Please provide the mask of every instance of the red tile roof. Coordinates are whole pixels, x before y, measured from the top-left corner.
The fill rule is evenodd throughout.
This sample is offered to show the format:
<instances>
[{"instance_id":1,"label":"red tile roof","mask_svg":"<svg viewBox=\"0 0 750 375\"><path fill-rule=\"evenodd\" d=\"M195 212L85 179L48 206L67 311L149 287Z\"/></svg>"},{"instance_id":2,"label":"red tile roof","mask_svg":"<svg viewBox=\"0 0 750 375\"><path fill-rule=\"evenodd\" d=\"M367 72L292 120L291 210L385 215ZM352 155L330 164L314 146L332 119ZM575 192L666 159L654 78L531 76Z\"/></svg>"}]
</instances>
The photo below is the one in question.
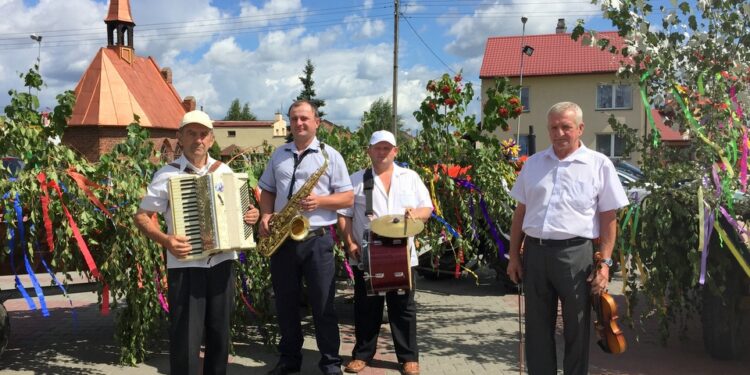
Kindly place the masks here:
<instances>
[{"instance_id":1,"label":"red tile roof","mask_svg":"<svg viewBox=\"0 0 750 375\"><path fill-rule=\"evenodd\" d=\"M667 142L671 142L680 143L689 142L689 137L683 138L683 134L669 126L666 125L664 121L664 117L660 114L658 110L652 108L651 112L653 116L656 127L660 134L662 141Z\"/></svg>"},{"instance_id":2,"label":"red tile roof","mask_svg":"<svg viewBox=\"0 0 750 375\"><path fill-rule=\"evenodd\" d=\"M581 39L577 41L573 40L570 33L541 35L528 35L523 38L523 44L521 36L498 37L488 38L480 73L480 78L506 77L514 77L519 76L523 45L534 47L533 56L524 56L523 76L539 76L585 74L615 72L620 66L621 55L612 54L607 50L602 51L598 46L591 47L582 44ZM623 45L623 40L614 32L598 32L597 39L607 38L617 45Z\"/></svg>"},{"instance_id":3,"label":"red tile roof","mask_svg":"<svg viewBox=\"0 0 750 375\"><path fill-rule=\"evenodd\" d=\"M172 85L165 81L156 62L150 57L132 56L132 65L118 56L118 48L101 48L81 78L75 90L76 103L68 126L108 126L123 127L133 122L134 114L139 116L141 125L146 127L168 129L178 129L181 119L185 112L178 94Z\"/></svg>"},{"instance_id":4,"label":"red tile roof","mask_svg":"<svg viewBox=\"0 0 750 375\"><path fill-rule=\"evenodd\" d=\"M134 23L131 12L129 1L127 0L119 1L121 0L111 0L110 3L107 16L106 15L105 21L121 21L125 22Z\"/></svg>"}]
</instances>

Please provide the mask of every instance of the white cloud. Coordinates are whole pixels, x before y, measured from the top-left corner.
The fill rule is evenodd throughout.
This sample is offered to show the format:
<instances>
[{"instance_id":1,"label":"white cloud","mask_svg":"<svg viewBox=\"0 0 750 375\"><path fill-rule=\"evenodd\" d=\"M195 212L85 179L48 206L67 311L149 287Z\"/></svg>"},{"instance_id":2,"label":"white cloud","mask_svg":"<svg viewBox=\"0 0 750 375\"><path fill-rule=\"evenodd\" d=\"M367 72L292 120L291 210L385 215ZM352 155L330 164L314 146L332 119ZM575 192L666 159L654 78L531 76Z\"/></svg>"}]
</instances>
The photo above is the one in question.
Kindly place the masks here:
<instances>
[{"instance_id":1,"label":"white cloud","mask_svg":"<svg viewBox=\"0 0 750 375\"><path fill-rule=\"evenodd\" d=\"M301 19L304 18L305 8L303 8L300 0L272 0L264 3L262 7L257 7L251 3L243 0L240 4L240 17L242 17L243 21L254 26L264 26L275 23L287 23L288 19L297 16Z\"/></svg>"},{"instance_id":2,"label":"white cloud","mask_svg":"<svg viewBox=\"0 0 750 375\"><path fill-rule=\"evenodd\" d=\"M134 39L137 55L153 56L160 66L172 68L174 84L181 96L193 96L213 117L222 118L234 97L249 103L252 110L260 119L271 119L276 111L284 110L303 88L299 80L307 58L311 59L315 67L314 79L317 96L326 101L327 120L354 128L358 126L362 114L380 97L390 100L392 93L392 40L386 27L387 19L377 17L381 5L371 0L361 1L363 12L348 16L332 12L335 2L315 3L320 12L306 6L307 0L244 1L231 10L218 8L211 0L164 0L160 1L130 1L136 23ZM42 1L31 7L20 0L0 0L0 12L4 17L0 32L0 108L9 102L9 98L1 94L11 88L23 89L17 73L28 70L36 59L37 45L27 37L30 32L43 32L42 53L42 72L48 87L41 92L43 107L54 105L54 96L64 90L73 89L98 49L106 45L106 26L102 23L108 7L104 0ZM466 82L477 78L486 37L497 35L512 35L520 33L519 9L524 10L524 5L505 6L497 5L486 6L468 16L441 19L437 22L416 15L429 11L421 5L402 7L422 37L426 38L434 51L456 71L462 68ZM410 129L419 127L412 114L424 97L426 80L438 78L446 69L403 24L399 59L398 110ZM530 16L526 33L554 32L556 17ZM23 48L7 48L9 33L14 33ZM511 15L503 18L480 17L480 12L507 12ZM550 4L550 14L555 14L571 6ZM83 35L64 36L62 30L80 30ZM469 6L461 6L465 14ZM58 30L57 34L45 31Z\"/></svg>"},{"instance_id":3,"label":"white cloud","mask_svg":"<svg viewBox=\"0 0 750 375\"><path fill-rule=\"evenodd\" d=\"M369 39L377 37L383 34L385 30L385 23L380 19L372 19L356 15L351 15L346 17L344 21L346 25L346 28L350 38L356 40Z\"/></svg>"},{"instance_id":4,"label":"white cloud","mask_svg":"<svg viewBox=\"0 0 750 375\"><path fill-rule=\"evenodd\" d=\"M478 7L470 16L459 17L457 21L455 17L443 17L438 21L449 28L447 34L454 39L445 46L445 51L454 55L464 58L475 58L483 53L487 38L491 36L510 35L517 35L521 34L523 27L521 16L528 13L525 34L550 34L555 32L558 18L563 18L558 14L570 14L571 8L584 15L598 10L597 6L586 4L582 5L576 0L562 0L544 5L544 13L539 13L539 4L527 4L523 2L499 4L496 2ZM567 19L568 31L572 30L573 20ZM577 4L568 4L575 1Z\"/></svg>"}]
</instances>

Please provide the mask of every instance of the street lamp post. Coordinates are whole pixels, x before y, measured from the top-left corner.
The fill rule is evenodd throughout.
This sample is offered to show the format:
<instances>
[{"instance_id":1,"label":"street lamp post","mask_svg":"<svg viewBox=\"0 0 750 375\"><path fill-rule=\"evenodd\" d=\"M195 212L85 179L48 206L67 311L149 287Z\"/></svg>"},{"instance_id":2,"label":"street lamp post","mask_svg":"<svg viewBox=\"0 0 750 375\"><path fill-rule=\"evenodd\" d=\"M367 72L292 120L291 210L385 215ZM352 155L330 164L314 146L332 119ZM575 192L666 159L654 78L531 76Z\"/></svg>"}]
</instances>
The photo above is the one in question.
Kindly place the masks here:
<instances>
[{"instance_id":1,"label":"street lamp post","mask_svg":"<svg viewBox=\"0 0 750 375\"><path fill-rule=\"evenodd\" d=\"M522 25L522 34L521 47L522 45L521 54L520 64L519 81L519 99L521 98L523 86L523 69L524 59L526 47L524 43L525 41L525 26L528 19L525 15L521 17ZM517 135L516 144L520 146L520 134L521 114L519 114L517 121Z\"/></svg>"}]
</instances>

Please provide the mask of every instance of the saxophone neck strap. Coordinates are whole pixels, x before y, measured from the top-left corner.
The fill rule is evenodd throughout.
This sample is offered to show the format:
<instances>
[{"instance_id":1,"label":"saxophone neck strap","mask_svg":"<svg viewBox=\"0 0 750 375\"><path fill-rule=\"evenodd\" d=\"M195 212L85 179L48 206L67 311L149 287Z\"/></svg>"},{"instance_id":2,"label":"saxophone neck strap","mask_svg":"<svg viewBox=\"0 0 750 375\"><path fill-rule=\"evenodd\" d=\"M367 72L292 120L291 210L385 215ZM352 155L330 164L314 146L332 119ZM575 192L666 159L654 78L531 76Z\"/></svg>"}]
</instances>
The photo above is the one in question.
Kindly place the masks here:
<instances>
[{"instance_id":1,"label":"saxophone neck strap","mask_svg":"<svg viewBox=\"0 0 750 375\"><path fill-rule=\"evenodd\" d=\"M296 153L292 152L292 155L294 159L294 165L292 173L292 179L290 184L288 193L287 197L288 201L293 196L294 192L296 177L296 171L298 167L304 158L309 154L313 152L317 152L319 151L314 149L308 148L300 155ZM320 143L320 150L327 162L328 157L327 153L324 148L326 144Z\"/></svg>"}]
</instances>

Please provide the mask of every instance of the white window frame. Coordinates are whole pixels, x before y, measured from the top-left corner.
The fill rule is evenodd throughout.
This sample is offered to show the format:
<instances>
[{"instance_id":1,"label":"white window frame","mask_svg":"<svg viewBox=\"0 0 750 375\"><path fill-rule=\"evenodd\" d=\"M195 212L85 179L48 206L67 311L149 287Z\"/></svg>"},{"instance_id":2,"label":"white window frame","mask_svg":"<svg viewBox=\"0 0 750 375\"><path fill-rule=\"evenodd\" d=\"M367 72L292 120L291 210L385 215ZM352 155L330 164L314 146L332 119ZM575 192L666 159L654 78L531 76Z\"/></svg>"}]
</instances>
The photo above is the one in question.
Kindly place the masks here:
<instances>
[{"instance_id":1,"label":"white window frame","mask_svg":"<svg viewBox=\"0 0 750 375\"><path fill-rule=\"evenodd\" d=\"M631 109L633 108L633 89L632 85L628 84L621 84L601 83L596 86L596 101L595 106L597 110L608 110ZM606 87L609 87L611 98L609 106L600 106L601 102L600 97L601 88L602 89ZM618 88L627 88L630 92L622 97L628 101L623 106L617 107L617 102Z\"/></svg>"},{"instance_id":2,"label":"white window frame","mask_svg":"<svg viewBox=\"0 0 750 375\"><path fill-rule=\"evenodd\" d=\"M230 138L236 137L236 131L234 130L228 130L228 135L226 135Z\"/></svg>"},{"instance_id":3,"label":"white window frame","mask_svg":"<svg viewBox=\"0 0 750 375\"><path fill-rule=\"evenodd\" d=\"M599 136L608 136L610 144L610 155L604 154L612 159L622 159L624 155L616 155L616 146L618 138L615 133L596 133L596 151L605 154L599 150ZM620 138L621 142L625 143L624 142L624 138ZM624 148L624 144L621 148L622 149Z\"/></svg>"}]
</instances>

